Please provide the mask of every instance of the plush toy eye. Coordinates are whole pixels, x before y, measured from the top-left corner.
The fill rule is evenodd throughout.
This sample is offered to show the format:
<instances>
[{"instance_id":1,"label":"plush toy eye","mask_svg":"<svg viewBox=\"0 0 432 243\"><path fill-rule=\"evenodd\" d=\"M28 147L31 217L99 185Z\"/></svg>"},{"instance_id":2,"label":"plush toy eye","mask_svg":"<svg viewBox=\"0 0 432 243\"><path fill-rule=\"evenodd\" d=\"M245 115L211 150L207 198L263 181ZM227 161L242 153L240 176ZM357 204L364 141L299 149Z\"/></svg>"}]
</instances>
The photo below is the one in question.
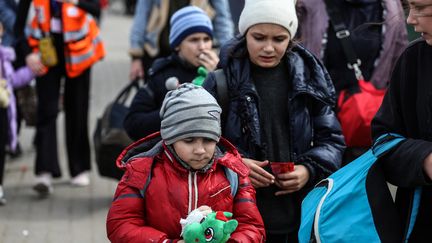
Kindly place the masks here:
<instances>
[{"instance_id":1,"label":"plush toy eye","mask_svg":"<svg viewBox=\"0 0 432 243\"><path fill-rule=\"evenodd\" d=\"M204 217L200 220L200 224L202 224L206 219L206 217Z\"/></svg>"},{"instance_id":2,"label":"plush toy eye","mask_svg":"<svg viewBox=\"0 0 432 243\"><path fill-rule=\"evenodd\" d=\"M209 242L212 240L213 240L214 236L214 229L210 227L206 229L204 233L206 241Z\"/></svg>"}]
</instances>

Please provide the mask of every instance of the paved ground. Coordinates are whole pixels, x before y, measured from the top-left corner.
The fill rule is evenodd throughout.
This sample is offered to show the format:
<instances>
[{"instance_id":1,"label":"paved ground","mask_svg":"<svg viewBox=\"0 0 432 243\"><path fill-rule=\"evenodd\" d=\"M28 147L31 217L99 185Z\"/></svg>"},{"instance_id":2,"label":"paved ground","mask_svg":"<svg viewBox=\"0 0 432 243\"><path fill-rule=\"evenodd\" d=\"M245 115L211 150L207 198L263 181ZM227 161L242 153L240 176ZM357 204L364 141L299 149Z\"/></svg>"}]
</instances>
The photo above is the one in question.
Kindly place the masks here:
<instances>
[{"instance_id":1,"label":"paved ground","mask_svg":"<svg viewBox=\"0 0 432 243\"><path fill-rule=\"evenodd\" d=\"M8 202L6 206L0 208L0 243L22 243L26 242L43 243L59 243L92 242L96 243L107 242L105 227L105 219L116 185L116 181L99 177L94 162L91 177L91 186L83 188L74 188L69 185L69 178L65 157L63 127L64 122L63 115L60 115L58 121L59 141L61 142L59 149L63 174L63 178L55 181L54 187L54 193L49 199L38 199L32 190L34 162L34 150L31 144L34 133L32 128L27 127L22 130L20 139L24 152L22 157L14 160L9 160L6 166L6 172L4 184ZM102 29L102 36L106 44L108 54L104 61L96 65L93 70L93 74L90 119L91 137L94 129L96 117L100 116L105 106L128 81L129 60L127 54L128 40L131 18L121 15L121 7L120 2L115 2L115 6L103 16Z\"/></svg>"}]
</instances>

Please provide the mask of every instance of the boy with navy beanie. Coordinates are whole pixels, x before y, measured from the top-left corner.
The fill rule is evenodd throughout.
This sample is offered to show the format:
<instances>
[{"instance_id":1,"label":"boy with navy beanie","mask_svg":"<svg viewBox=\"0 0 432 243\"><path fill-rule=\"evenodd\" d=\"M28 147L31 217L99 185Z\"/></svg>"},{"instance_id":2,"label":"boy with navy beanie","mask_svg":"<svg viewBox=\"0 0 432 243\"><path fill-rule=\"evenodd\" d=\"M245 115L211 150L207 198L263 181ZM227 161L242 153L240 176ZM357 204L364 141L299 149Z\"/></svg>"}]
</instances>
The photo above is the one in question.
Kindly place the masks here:
<instances>
[{"instance_id":1,"label":"boy with navy beanie","mask_svg":"<svg viewBox=\"0 0 432 243\"><path fill-rule=\"evenodd\" d=\"M193 6L189 6L181 9L174 13L170 21L171 28L170 29L169 42L172 49L175 49L187 36L191 34L200 32L205 33L211 38L213 38L213 27L210 19L205 12L201 9L197 7Z\"/></svg>"},{"instance_id":2,"label":"boy with navy beanie","mask_svg":"<svg viewBox=\"0 0 432 243\"><path fill-rule=\"evenodd\" d=\"M160 130L160 122L159 111L166 93L170 90L175 89L179 84L193 82L199 76L215 69L219 61L217 54L213 49L213 28L211 20L203 10L194 6L189 6L180 9L173 14L170 21L170 29L169 42L172 52L170 56L163 58L157 59L148 73L147 85L138 91L131 105L129 112L124 121L124 127L130 137L134 140L140 139L150 134ZM205 72L199 72L203 70L205 68Z\"/></svg>"}]
</instances>

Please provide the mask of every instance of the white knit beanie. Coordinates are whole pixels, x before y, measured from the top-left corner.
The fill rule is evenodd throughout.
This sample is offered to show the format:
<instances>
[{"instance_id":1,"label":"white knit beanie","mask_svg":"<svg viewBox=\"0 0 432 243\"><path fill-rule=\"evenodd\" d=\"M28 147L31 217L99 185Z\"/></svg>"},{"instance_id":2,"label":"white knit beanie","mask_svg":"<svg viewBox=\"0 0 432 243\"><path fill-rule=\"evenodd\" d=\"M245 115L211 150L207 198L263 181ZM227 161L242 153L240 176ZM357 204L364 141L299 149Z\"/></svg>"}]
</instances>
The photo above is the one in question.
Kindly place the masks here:
<instances>
[{"instance_id":1,"label":"white knit beanie","mask_svg":"<svg viewBox=\"0 0 432 243\"><path fill-rule=\"evenodd\" d=\"M259 24L267 23L280 25L288 30L288 31L292 39L295 35L297 30L298 25L298 21L295 8L296 0L246 0L244 7L239 19L239 30L240 34L244 36L249 28L254 25Z\"/></svg>"}]
</instances>

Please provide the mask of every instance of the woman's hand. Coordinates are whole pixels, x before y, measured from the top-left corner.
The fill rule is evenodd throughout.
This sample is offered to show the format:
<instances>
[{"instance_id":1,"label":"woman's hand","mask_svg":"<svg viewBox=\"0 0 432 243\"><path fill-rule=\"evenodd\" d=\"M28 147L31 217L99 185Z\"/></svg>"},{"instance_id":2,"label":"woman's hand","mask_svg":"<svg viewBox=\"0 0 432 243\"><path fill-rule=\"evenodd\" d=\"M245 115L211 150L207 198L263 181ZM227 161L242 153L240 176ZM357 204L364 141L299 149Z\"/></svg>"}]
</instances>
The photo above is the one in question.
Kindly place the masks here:
<instances>
[{"instance_id":1,"label":"woman's hand","mask_svg":"<svg viewBox=\"0 0 432 243\"><path fill-rule=\"evenodd\" d=\"M133 81L137 79L141 79L144 78L144 70L143 68L141 59L134 59L133 61L132 59L130 70L129 77L130 81Z\"/></svg>"},{"instance_id":2,"label":"woman's hand","mask_svg":"<svg viewBox=\"0 0 432 243\"><path fill-rule=\"evenodd\" d=\"M212 50L203 50L203 51L199 56L199 63L200 65L205 67L208 71L214 71L216 68L219 61L219 58L216 53Z\"/></svg>"},{"instance_id":3,"label":"woman's hand","mask_svg":"<svg viewBox=\"0 0 432 243\"><path fill-rule=\"evenodd\" d=\"M277 175L275 183L278 187L282 189L282 190L275 193L276 196L282 195L295 192L298 191L304 187L308 181L310 176L309 173L308 169L303 165L297 165L294 167L294 171L280 174Z\"/></svg>"},{"instance_id":4,"label":"woman's hand","mask_svg":"<svg viewBox=\"0 0 432 243\"><path fill-rule=\"evenodd\" d=\"M262 168L263 167L269 164L268 160L263 161L263 162L251 159L245 158L243 158L243 163L244 163L248 166L250 170L249 177L253 186L256 188L266 187L274 183L275 181L275 177L271 174Z\"/></svg>"},{"instance_id":5,"label":"woman's hand","mask_svg":"<svg viewBox=\"0 0 432 243\"><path fill-rule=\"evenodd\" d=\"M423 168L424 172L426 173L430 180L432 180L432 153L430 154L426 157L424 161Z\"/></svg>"}]
</instances>

